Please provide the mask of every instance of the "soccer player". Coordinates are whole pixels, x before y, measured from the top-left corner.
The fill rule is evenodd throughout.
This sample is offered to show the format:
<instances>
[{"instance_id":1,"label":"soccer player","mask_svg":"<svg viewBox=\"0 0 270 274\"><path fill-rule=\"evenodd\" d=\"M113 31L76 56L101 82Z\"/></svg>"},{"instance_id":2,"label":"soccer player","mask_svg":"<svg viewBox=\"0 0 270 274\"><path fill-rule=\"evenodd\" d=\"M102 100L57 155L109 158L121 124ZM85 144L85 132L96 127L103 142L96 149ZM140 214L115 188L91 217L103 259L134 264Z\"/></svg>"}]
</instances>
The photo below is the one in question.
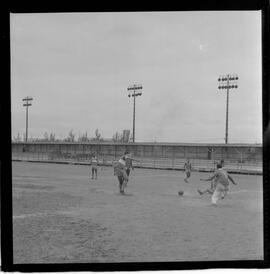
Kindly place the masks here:
<instances>
[{"instance_id":1,"label":"soccer player","mask_svg":"<svg viewBox=\"0 0 270 274\"><path fill-rule=\"evenodd\" d=\"M124 190L127 184L128 180L128 176L126 170L127 172L126 161L126 156L128 153L129 152L125 152L125 154L120 158L118 162L115 163L114 168L114 174L118 177L119 185L119 190L121 194L123 194L125 193Z\"/></svg>"},{"instance_id":2,"label":"soccer player","mask_svg":"<svg viewBox=\"0 0 270 274\"><path fill-rule=\"evenodd\" d=\"M132 164L133 159L131 158L131 154L129 153L127 153L125 157L126 161L126 168L127 166L126 172L129 177L131 169L131 167L133 171L134 169L134 168Z\"/></svg>"},{"instance_id":3,"label":"soccer player","mask_svg":"<svg viewBox=\"0 0 270 274\"><path fill-rule=\"evenodd\" d=\"M211 201L212 199L212 205L217 205L217 201L221 198L224 199L229 189L229 180L235 185L237 184L233 179L228 173L227 171L223 169L221 163L217 164L217 169L214 174L214 175L207 179L201 179L199 180L206 181L210 181L215 180L215 189L212 195Z\"/></svg>"},{"instance_id":4,"label":"soccer player","mask_svg":"<svg viewBox=\"0 0 270 274\"><path fill-rule=\"evenodd\" d=\"M189 160L188 158L184 165L184 171L186 175L186 178L185 176L184 180L187 184L189 182L188 180L191 174L191 168L192 170L191 164Z\"/></svg>"},{"instance_id":5,"label":"soccer player","mask_svg":"<svg viewBox=\"0 0 270 274\"><path fill-rule=\"evenodd\" d=\"M94 176L96 180L97 178L97 173L98 159L96 155L96 153L91 159L92 175L92 179L94 179Z\"/></svg>"},{"instance_id":6,"label":"soccer player","mask_svg":"<svg viewBox=\"0 0 270 274\"><path fill-rule=\"evenodd\" d=\"M204 191L199 189L197 190L200 195L205 195L203 194L208 193L212 195L214 192L216 184L216 179L211 181L211 185L210 188L205 189ZM223 169L224 165L224 160L222 160L224 159L220 160L220 164ZM227 191L225 195L221 197L223 199L227 193Z\"/></svg>"}]
</instances>

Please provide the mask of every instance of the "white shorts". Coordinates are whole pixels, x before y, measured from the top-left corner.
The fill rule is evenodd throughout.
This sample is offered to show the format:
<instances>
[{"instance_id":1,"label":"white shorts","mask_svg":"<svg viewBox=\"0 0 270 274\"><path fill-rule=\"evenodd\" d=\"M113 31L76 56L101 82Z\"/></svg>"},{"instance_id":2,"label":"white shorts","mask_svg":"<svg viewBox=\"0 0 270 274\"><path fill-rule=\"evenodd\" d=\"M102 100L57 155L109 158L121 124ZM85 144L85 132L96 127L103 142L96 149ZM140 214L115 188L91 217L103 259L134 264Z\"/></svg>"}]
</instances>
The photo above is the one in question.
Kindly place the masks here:
<instances>
[{"instance_id":1,"label":"white shorts","mask_svg":"<svg viewBox=\"0 0 270 274\"><path fill-rule=\"evenodd\" d=\"M219 199L221 198L224 193L225 195L228 190L228 186L225 186L219 183L218 183L214 192L211 199L212 199L212 204L216 204L218 200Z\"/></svg>"}]
</instances>

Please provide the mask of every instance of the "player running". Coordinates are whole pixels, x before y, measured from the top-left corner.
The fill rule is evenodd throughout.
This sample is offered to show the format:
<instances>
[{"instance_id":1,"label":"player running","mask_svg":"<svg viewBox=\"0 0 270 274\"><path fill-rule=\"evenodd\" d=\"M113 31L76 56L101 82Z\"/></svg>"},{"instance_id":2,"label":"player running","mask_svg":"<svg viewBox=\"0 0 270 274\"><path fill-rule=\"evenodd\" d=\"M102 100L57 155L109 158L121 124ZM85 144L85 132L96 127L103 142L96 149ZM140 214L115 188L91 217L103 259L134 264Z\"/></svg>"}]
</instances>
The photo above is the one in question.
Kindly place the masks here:
<instances>
[{"instance_id":1,"label":"player running","mask_svg":"<svg viewBox=\"0 0 270 274\"><path fill-rule=\"evenodd\" d=\"M94 155L91 159L92 175L92 179L94 179L94 176L96 180L97 178L97 173L98 159L96 155Z\"/></svg>"},{"instance_id":2,"label":"player running","mask_svg":"<svg viewBox=\"0 0 270 274\"><path fill-rule=\"evenodd\" d=\"M188 158L184 165L184 170L186 177L185 176L184 180L187 184L189 182L188 180L191 175L191 171L192 167L190 162Z\"/></svg>"},{"instance_id":3,"label":"player running","mask_svg":"<svg viewBox=\"0 0 270 274\"><path fill-rule=\"evenodd\" d=\"M223 169L221 163L217 164L217 169L214 174L214 175L207 179L199 179L202 181L210 181L214 180L214 192L213 192L211 200L212 200L212 205L217 205L217 201L221 198L222 199L224 199L229 189L229 179L234 185L238 185L228 173L227 171Z\"/></svg>"}]
</instances>

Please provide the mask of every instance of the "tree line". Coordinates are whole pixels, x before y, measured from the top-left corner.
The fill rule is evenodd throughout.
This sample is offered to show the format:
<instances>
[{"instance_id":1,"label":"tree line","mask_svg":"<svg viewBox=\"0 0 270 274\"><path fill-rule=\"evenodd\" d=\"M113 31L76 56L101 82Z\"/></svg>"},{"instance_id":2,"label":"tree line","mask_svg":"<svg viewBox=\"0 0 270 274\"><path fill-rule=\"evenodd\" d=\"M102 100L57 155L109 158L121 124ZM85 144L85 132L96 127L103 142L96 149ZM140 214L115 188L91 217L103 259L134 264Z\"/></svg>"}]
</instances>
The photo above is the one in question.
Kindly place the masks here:
<instances>
[{"instance_id":1,"label":"tree line","mask_svg":"<svg viewBox=\"0 0 270 274\"><path fill-rule=\"evenodd\" d=\"M128 132L128 136L126 135L125 130L122 133L118 131L113 134L112 138L106 138L106 139L102 137L100 132L99 129L96 129L93 136L92 137L88 136L88 132L82 133L83 134L80 133L76 135L73 130L70 130L66 136L62 138L57 138L55 133L50 132L52 133L45 132L42 137L36 138L32 137L28 138L28 141L33 142L93 142L91 141L100 142L110 141L113 142L128 142L132 140L132 136L129 136L129 130ZM18 134L15 136L13 136L12 141L15 142L21 142L25 141L25 134L16 133Z\"/></svg>"}]
</instances>

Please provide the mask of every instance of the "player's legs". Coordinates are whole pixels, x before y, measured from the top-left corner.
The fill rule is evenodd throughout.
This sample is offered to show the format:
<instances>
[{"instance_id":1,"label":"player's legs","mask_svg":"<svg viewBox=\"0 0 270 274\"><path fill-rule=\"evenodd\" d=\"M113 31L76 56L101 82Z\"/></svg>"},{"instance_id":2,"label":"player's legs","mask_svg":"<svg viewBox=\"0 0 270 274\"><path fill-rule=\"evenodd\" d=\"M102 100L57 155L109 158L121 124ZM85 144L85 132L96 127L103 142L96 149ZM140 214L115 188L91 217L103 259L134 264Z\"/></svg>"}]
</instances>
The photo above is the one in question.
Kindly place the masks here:
<instances>
[{"instance_id":1,"label":"player's legs","mask_svg":"<svg viewBox=\"0 0 270 274\"><path fill-rule=\"evenodd\" d=\"M124 175L122 175L125 181L128 182L128 177L127 172L124 168L122 171L122 174Z\"/></svg>"},{"instance_id":2,"label":"player's legs","mask_svg":"<svg viewBox=\"0 0 270 274\"><path fill-rule=\"evenodd\" d=\"M208 188L205 190L204 191L199 189L197 190L200 195L202 195L206 193L213 194L214 191L210 188Z\"/></svg>"},{"instance_id":3,"label":"player's legs","mask_svg":"<svg viewBox=\"0 0 270 274\"><path fill-rule=\"evenodd\" d=\"M92 179L94 179L94 167L92 167Z\"/></svg>"},{"instance_id":4,"label":"player's legs","mask_svg":"<svg viewBox=\"0 0 270 274\"><path fill-rule=\"evenodd\" d=\"M198 189L197 190L200 195L201 195L205 194L207 191L208 190L203 190L205 191Z\"/></svg>"},{"instance_id":5,"label":"player's legs","mask_svg":"<svg viewBox=\"0 0 270 274\"><path fill-rule=\"evenodd\" d=\"M122 189L124 194L124 189L127 187L128 177L126 178L125 176L123 179Z\"/></svg>"},{"instance_id":6,"label":"player's legs","mask_svg":"<svg viewBox=\"0 0 270 274\"><path fill-rule=\"evenodd\" d=\"M216 205L218 200L220 199L222 194L224 191L224 187L222 185L218 184L216 187L216 188L212 196L211 201L212 199L212 204L215 205Z\"/></svg>"},{"instance_id":7,"label":"player's legs","mask_svg":"<svg viewBox=\"0 0 270 274\"><path fill-rule=\"evenodd\" d=\"M97 179L97 168L95 167L94 171L95 175L95 179Z\"/></svg>"},{"instance_id":8,"label":"player's legs","mask_svg":"<svg viewBox=\"0 0 270 274\"><path fill-rule=\"evenodd\" d=\"M126 171L128 178L130 174L130 169L129 167Z\"/></svg>"},{"instance_id":9,"label":"player's legs","mask_svg":"<svg viewBox=\"0 0 270 274\"><path fill-rule=\"evenodd\" d=\"M216 205L217 204L217 200L218 200L220 194L219 191L215 190L212 196L211 200L213 205Z\"/></svg>"},{"instance_id":10,"label":"player's legs","mask_svg":"<svg viewBox=\"0 0 270 274\"><path fill-rule=\"evenodd\" d=\"M190 175L189 171L185 171L186 178L185 176L184 180L187 184L188 183L188 179L190 176Z\"/></svg>"},{"instance_id":11,"label":"player's legs","mask_svg":"<svg viewBox=\"0 0 270 274\"><path fill-rule=\"evenodd\" d=\"M229 187L225 187L227 188L223 188L225 189L223 190L221 195L221 199L224 199L226 197L229 190Z\"/></svg>"},{"instance_id":12,"label":"player's legs","mask_svg":"<svg viewBox=\"0 0 270 274\"><path fill-rule=\"evenodd\" d=\"M211 200L213 205L216 205L219 198L220 198L221 192L220 188L218 187L217 186L212 196Z\"/></svg>"},{"instance_id":13,"label":"player's legs","mask_svg":"<svg viewBox=\"0 0 270 274\"><path fill-rule=\"evenodd\" d=\"M123 193L123 180L124 182L123 176L116 176L118 177L119 185L119 192L122 193Z\"/></svg>"},{"instance_id":14,"label":"player's legs","mask_svg":"<svg viewBox=\"0 0 270 274\"><path fill-rule=\"evenodd\" d=\"M214 189L210 188L206 190L208 191L207 192L212 195L214 193Z\"/></svg>"}]
</instances>

